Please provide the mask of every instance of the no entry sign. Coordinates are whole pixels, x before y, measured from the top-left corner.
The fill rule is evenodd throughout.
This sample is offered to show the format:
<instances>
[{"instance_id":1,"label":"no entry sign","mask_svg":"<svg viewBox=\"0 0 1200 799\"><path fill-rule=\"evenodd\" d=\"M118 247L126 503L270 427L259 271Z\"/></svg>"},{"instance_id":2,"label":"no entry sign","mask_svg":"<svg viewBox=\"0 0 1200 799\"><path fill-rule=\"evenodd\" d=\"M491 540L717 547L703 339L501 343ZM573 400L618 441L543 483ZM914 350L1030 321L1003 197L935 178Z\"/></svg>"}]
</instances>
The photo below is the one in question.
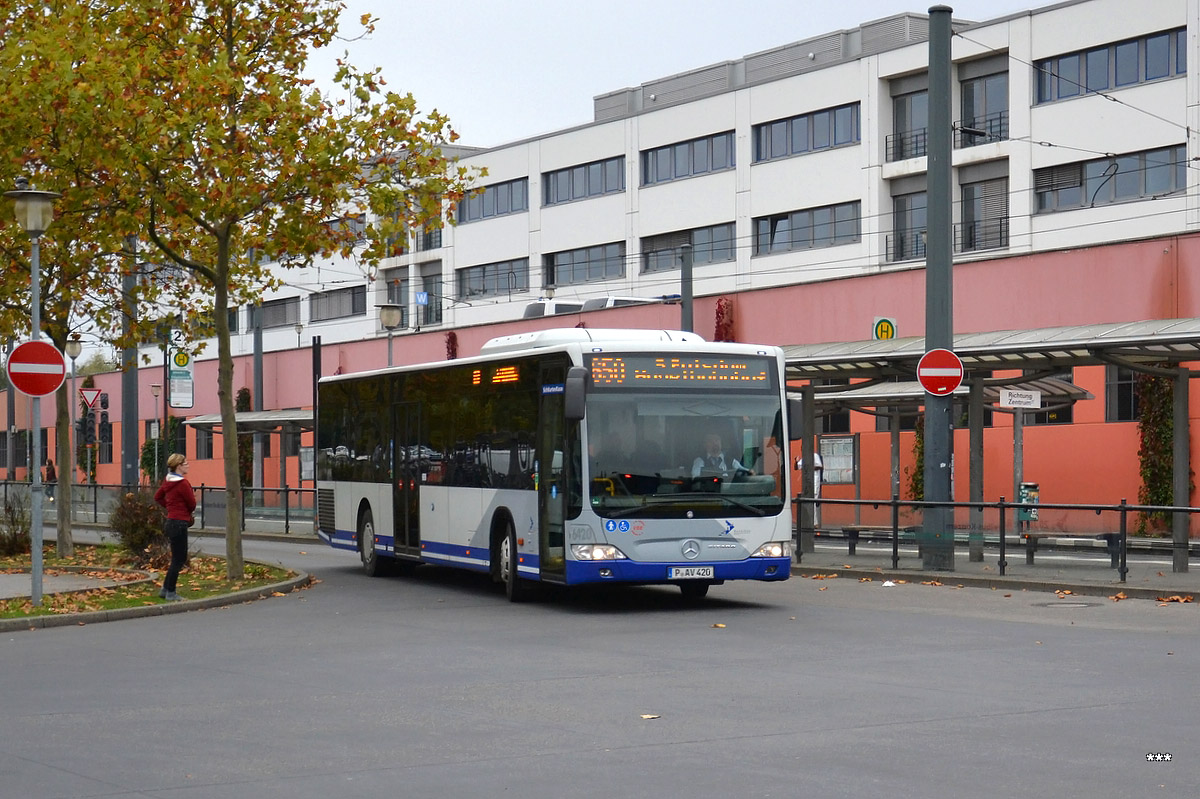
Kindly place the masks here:
<instances>
[{"instance_id":1,"label":"no entry sign","mask_svg":"<svg viewBox=\"0 0 1200 799\"><path fill-rule=\"evenodd\" d=\"M25 341L14 348L7 361L6 370L9 382L15 389L28 396L39 397L53 394L63 383L66 373L64 356L51 344L45 341Z\"/></svg>"},{"instance_id":2,"label":"no entry sign","mask_svg":"<svg viewBox=\"0 0 1200 799\"><path fill-rule=\"evenodd\" d=\"M917 372L918 380L926 392L938 396L949 395L962 384L964 370L962 362L954 352L944 349L933 349L925 353L918 363Z\"/></svg>"}]
</instances>

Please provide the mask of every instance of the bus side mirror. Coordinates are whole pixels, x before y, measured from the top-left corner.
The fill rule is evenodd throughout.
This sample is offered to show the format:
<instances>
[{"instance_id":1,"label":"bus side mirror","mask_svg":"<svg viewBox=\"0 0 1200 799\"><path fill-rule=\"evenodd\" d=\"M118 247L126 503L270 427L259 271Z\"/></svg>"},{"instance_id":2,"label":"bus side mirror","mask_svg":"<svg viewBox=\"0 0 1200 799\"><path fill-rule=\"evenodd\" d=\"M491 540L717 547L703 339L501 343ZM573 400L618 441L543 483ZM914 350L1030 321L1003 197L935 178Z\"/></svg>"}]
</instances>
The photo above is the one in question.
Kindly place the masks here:
<instances>
[{"instance_id":1,"label":"bus side mirror","mask_svg":"<svg viewBox=\"0 0 1200 799\"><path fill-rule=\"evenodd\" d=\"M788 436L790 441L799 441L802 437L802 401L797 398L787 398L788 431Z\"/></svg>"},{"instance_id":2,"label":"bus side mirror","mask_svg":"<svg viewBox=\"0 0 1200 799\"><path fill-rule=\"evenodd\" d=\"M564 391L564 409L566 419L570 421L579 421L583 419L585 406L587 369L581 366L571 366L568 371Z\"/></svg>"}]
</instances>

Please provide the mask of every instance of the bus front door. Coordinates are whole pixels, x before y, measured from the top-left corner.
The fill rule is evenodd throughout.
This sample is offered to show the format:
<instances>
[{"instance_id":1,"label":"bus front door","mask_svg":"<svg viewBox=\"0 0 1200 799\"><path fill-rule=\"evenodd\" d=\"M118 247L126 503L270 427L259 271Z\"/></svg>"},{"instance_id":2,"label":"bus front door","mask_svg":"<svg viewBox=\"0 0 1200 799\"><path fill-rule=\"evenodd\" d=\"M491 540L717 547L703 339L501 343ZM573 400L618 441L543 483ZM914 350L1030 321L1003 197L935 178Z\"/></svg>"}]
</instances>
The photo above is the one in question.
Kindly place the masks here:
<instances>
[{"instance_id":1,"label":"bus front door","mask_svg":"<svg viewBox=\"0 0 1200 799\"><path fill-rule=\"evenodd\" d=\"M564 402L562 392L543 392L540 398L539 420L536 445L538 469L537 482L539 513L539 540L541 579L550 582L565 582L565 558L564 513L570 493L570 454L564 445ZM555 364L542 364L542 385L562 385L565 379L565 367Z\"/></svg>"},{"instance_id":2,"label":"bus front door","mask_svg":"<svg viewBox=\"0 0 1200 799\"><path fill-rule=\"evenodd\" d=\"M397 555L420 556L419 495L422 465L421 460L423 450L420 440L420 406L416 403L400 403L394 406L393 489L394 548Z\"/></svg>"}]
</instances>

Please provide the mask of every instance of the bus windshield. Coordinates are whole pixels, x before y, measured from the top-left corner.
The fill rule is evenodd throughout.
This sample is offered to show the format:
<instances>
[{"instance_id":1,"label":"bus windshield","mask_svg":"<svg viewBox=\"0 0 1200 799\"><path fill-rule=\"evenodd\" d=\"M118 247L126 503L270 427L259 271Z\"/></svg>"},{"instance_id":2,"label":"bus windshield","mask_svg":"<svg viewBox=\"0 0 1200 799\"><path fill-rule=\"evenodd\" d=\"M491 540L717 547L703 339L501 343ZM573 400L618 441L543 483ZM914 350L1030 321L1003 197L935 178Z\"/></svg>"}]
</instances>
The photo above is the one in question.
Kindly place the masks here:
<instances>
[{"instance_id":1,"label":"bus windshield","mask_svg":"<svg viewBox=\"0 0 1200 799\"><path fill-rule=\"evenodd\" d=\"M784 507L784 470L780 401L776 393L650 391L636 393L593 391L588 395L585 419L588 472L588 504L597 515L608 518L704 518L777 515Z\"/></svg>"}]
</instances>

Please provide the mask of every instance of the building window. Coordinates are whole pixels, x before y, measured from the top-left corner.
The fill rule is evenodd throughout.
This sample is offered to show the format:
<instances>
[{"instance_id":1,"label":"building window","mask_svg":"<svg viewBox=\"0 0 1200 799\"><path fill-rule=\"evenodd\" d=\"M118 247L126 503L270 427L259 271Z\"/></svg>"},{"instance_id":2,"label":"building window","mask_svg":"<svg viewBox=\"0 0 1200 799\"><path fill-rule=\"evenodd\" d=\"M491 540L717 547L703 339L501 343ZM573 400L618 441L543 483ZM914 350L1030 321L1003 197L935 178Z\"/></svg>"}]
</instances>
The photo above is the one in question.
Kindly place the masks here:
<instances>
[{"instance_id":1,"label":"building window","mask_svg":"<svg viewBox=\"0 0 1200 799\"><path fill-rule=\"evenodd\" d=\"M857 242L860 238L860 202L854 202L803 210L753 219L754 241L753 255L757 256L780 252L826 247Z\"/></svg>"},{"instance_id":2,"label":"building window","mask_svg":"<svg viewBox=\"0 0 1200 799\"><path fill-rule=\"evenodd\" d=\"M420 324L427 325L439 324L443 321L442 302L442 270L441 261L421 265L421 277L422 291L427 301L421 312L422 319Z\"/></svg>"},{"instance_id":3,"label":"building window","mask_svg":"<svg viewBox=\"0 0 1200 799\"><path fill-rule=\"evenodd\" d=\"M301 447L301 433L297 430L282 430L280 434L280 443L281 455L284 457L295 457L299 455Z\"/></svg>"},{"instance_id":4,"label":"building window","mask_svg":"<svg viewBox=\"0 0 1200 799\"><path fill-rule=\"evenodd\" d=\"M734 132L731 131L641 152L642 174L642 185L650 185L703 174L735 168Z\"/></svg>"},{"instance_id":5,"label":"building window","mask_svg":"<svg viewBox=\"0 0 1200 799\"><path fill-rule=\"evenodd\" d=\"M927 195L924 191L893 197L893 231L887 238L887 259L892 262L925 258L925 235L927 227Z\"/></svg>"},{"instance_id":6,"label":"building window","mask_svg":"<svg viewBox=\"0 0 1200 799\"><path fill-rule=\"evenodd\" d=\"M886 138L886 159L888 162L923 156L927 153L928 104L928 90L923 90L893 97L893 133Z\"/></svg>"},{"instance_id":7,"label":"building window","mask_svg":"<svg viewBox=\"0 0 1200 799\"><path fill-rule=\"evenodd\" d=\"M399 212L393 212L387 218L385 227L391 231L385 238L385 244L384 257L396 257L408 253L408 244L409 232Z\"/></svg>"},{"instance_id":8,"label":"building window","mask_svg":"<svg viewBox=\"0 0 1200 799\"><path fill-rule=\"evenodd\" d=\"M417 237L416 246L416 251L427 251L437 249L442 246L442 229L439 224L437 227L426 229L421 232Z\"/></svg>"},{"instance_id":9,"label":"building window","mask_svg":"<svg viewBox=\"0 0 1200 799\"><path fill-rule=\"evenodd\" d=\"M408 269L406 268L394 269L384 273L384 280L386 291L385 303L398 306L401 310L401 319L399 328L409 328L409 281L407 277Z\"/></svg>"},{"instance_id":10,"label":"building window","mask_svg":"<svg viewBox=\"0 0 1200 799\"><path fill-rule=\"evenodd\" d=\"M543 205L551 205L624 191L624 157L620 156L543 174Z\"/></svg>"},{"instance_id":11,"label":"building window","mask_svg":"<svg viewBox=\"0 0 1200 799\"><path fill-rule=\"evenodd\" d=\"M1153 198L1185 191L1187 184L1187 167L1186 146L1181 145L1034 170L1034 178L1038 213Z\"/></svg>"},{"instance_id":12,"label":"building window","mask_svg":"<svg viewBox=\"0 0 1200 799\"><path fill-rule=\"evenodd\" d=\"M1037 103L1045 103L1162 79L1186 75L1186 29L1176 29L1085 51L1075 52L1035 62L1037 73Z\"/></svg>"},{"instance_id":13,"label":"building window","mask_svg":"<svg viewBox=\"0 0 1200 799\"><path fill-rule=\"evenodd\" d=\"M851 433L851 411L844 409L841 409L815 416L815 434ZM850 382L848 378L828 378L824 379L815 379L810 382L814 386L838 386L849 388Z\"/></svg>"},{"instance_id":14,"label":"building window","mask_svg":"<svg viewBox=\"0 0 1200 799\"><path fill-rule=\"evenodd\" d=\"M599 281L622 277L625 275L625 243L612 243L545 255L545 265L544 284L558 286Z\"/></svg>"},{"instance_id":15,"label":"building window","mask_svg":"<svg viewBox=\"0 0 1200 799\"><path fill-rule=\"evenodd\" d=\"M1023 414L1024 425L1070 424L1073 420L1073 404L1068 404L1055 409ZM1073 384L1073 369L1069 369L1047 376L1053 379L1058 379ZM1032 375L1036 373L1027 371L1026 375Z\"/></svg>"},{"instance_id":16,"label":"building window","mask_svg":"<svg viewBox=\"0 0 1200 799\"><path fill-rule=\"evenodd\" d=\"M209 460L213 458L213 449L214 435L211 429L196 427L196 448L195 460Z\"/></svg>"},{"instance_id":17,"label":"building window","mask_svg":"<svg viewBox=\"0 0 1200 799\"><path fill-rule=\"evenodd\" d=\"M684 244L691 245L693 265L707 264L732 261L736 259L736 249L733 223L719 225L642 238L643 273L666 271L680 268Z\"/></svg>"},{"instance_id":18,"label":"building window","mask_svg":"<svg viewBox=\"0 0 1200 799\"><path fill-rule=\"evenodd\" d=\"M998 73L968 80L961 81L961 121L956 131L956 146L967 147L1008 139L1008 73Z\"/></svg>"},{"instance_id":19,"label":"building window","mask_svg":"<svg viewBox=\"0 0 1200 799\"><path fill-rule=\"evenodd\" d=\"M475 193L459 204L459 224L466 223L488 218L528 211L528 177L484 187L483 192Z\"/></svg>"},{"instance_id":20,"label":"building window","mask_svg":"<svg viewBox=\"0 0 1200 799\"><path fill-rule=\"evenodd\" d=\"M1106 409L1106 422L1125 422L1140 420L1137 387L1137 373L1127 368L1110 364L1106 366L1105 385Z\"/></svg>"},{"instance_id":21,"label":"building window","mask_svg":"<svg viewBox=\"0 0 1200 799\"><path fill-rule=\"evenodd\" d=\"M366 289L365 285L351 287L323 292L310 296L310 309L309 314L310 322L315 322L366 315Z\"/></svg>"},{"instance_id":22,"label":"building window","mask_svg":"<svg viewBox=\"0 0 1200 799\"><path fill-rule=\"evenodd\" d=\"M239 324L239 307L235 307L228 310L227 320L230 333L235 333L239 332L238 324Z\"/></svg>"},{"instance_id":23,"label":"building window","mask_svg":"<svg viewBox=\"0 0 1200 799\"><path fill-rule=\"evenodd\" d=\"M291 297L263 302L260 309L263 329L294 325L300 321L300 297Z\"/></svg>"},{"instance_id":24,"label":"building window","mask_svg":"<svg viewBox=\"0 0 1200 799\"><path fill-rule=\"evenodd\" d=\"M962 219L956 235L956 249L961 252L968 252L1008 247L1008 178L1001 178L962 185Z\"/></svg>"},{"instance_id":25,"label":"building window","mask_svg":"<svg viewBox=\"0 0 1200 799\"><path fill-rule=\"evenodd\" d=\"M469 267L457 270L457 291L460 299L468 300L475 297L505 295L529 290L529 258L518 259Z\"/></svg>"},{"instance_id":26,"label":"building window","mask_svg":"<svg viewBox=\"0 0 1200 799\"><path fill-rule=\"evenodd\" d=\"M859 103L847 105L753 126L754 159L756 163L829 148L854 144L860 142L859 113Z\"/></svg>"},{"instance_id":27,"label":"building window","mask_svg":"<svg viewBox=\"0 0 1200 799\"><path fill-rule=\"evenodd\" d=\"M349 214L338 219L327 222L328 228L336 233L343 234L348 234L352 237L354 241L361 241L365 238L366 224L366 215L361 213Z\"/></svg>"}]
</instances>

